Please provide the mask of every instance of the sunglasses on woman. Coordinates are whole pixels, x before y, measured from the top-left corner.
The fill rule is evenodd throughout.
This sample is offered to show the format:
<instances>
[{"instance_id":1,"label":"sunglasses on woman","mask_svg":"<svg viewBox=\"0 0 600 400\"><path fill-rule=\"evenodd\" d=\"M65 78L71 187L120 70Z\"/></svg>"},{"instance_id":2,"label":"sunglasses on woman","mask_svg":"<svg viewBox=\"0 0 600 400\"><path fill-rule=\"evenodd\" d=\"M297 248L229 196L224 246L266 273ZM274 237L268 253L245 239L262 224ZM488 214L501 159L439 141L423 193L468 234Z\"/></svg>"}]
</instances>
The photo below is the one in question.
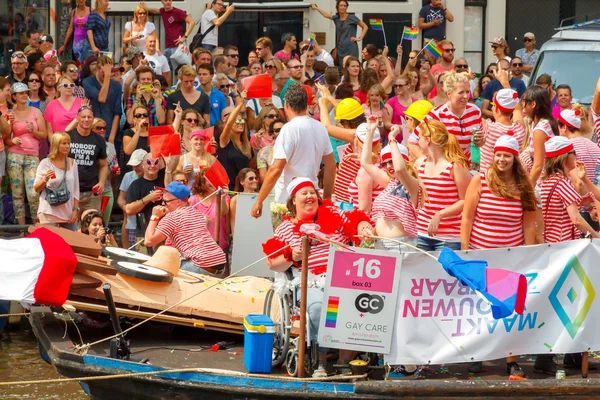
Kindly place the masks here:
<instances>
[{"instance_id":1,"label":"sunglasses on woman","mask_svg":"<svg viewBox=\"0 0 600 400\"><path fill-rule=\"evenodd\" d=\"M176 181L181 183L185 185L189 184L188 183L188 180L186 179L176 179Z\"/></svg>"},{"instance_id":2,"label":"sunglasses on woman","mask_svg":"<svg viewBox=\"0 0 600 400\"><path fill-rule=\"evenodd\" d=\"M69 69L68 67L68 71L73 73L74 72L78 72L78 68L74 67L70 67Z\"/></svg>"},{"instance_id":3,"label":"sunglasses on woman","mask_svg":"<svg viewBox=\"0 0 600 400\"><path fill-rule=\"evenodd\" d=\"M147 165L150 166L157 166L161 160L158 158L154 160L148 159L145 160Z\"/></svg>"},{"instance_id":4,"label":"sunglasses on woman","mask_svg":"<svg viewBox=\"0 0 600 400\"><path fill-rule=\"evenodd\" d=\"M74 88L77 86L73 83L65 83L57 85L60 87L67 88Z\"/></svg>"},{"instance_id":5,"label":"sunglasses on woman","mask_svg":"<svg viewBox=\"0 0 600 400\"><path fill-rule=\"evenodd\" d=\"M192 123L198 124L199 123L199 119L197 118L187 118L184 120L191 124Z\"/></svg>"},{"instance_id":6,"label":"sunglasses on woman","mask_svg":"<svg viewBox=\"0 0 600 400\"><path fill-rule=\"evenodd\" d=\"M266 118L273 119L277 118L278 115L276 114L269 114L264 117Z\"/></svg>"},{"instance_id":7,"label":"sunglasses on woman","mask_svg":"<svg viewBox=\"0 0 600 400\"><path fill-rule=\"evenodd\" d=\"M246 178L247 180L252 181L258 180L259 179L255 176L250 176Z\"/></svg>"},{"instance_id":8,"label":"sunglasses on woman","mask_svg":"<svg viewBox=\"0 0 600 400\"><path fill-rule=\"evenodd\" d=\"M223 84L225 85L221 85L220 84L219 89L223 90L224 89L229 88L232 86L229 84Z\"/></svg>"},{"instance_id":9,"label":"sunglasses on woman","mask_svg":"<svg viewBox=\"0 0 600 400\"><path fill-rule=\"evenodd\" d=\"M282 128L276 128L274 129L273 130L274 133L279 133L280 132Z\"/></svg>"},{"instance_id":10,"label":"sunglasses on woman","mask_svg":"<svg viewBox=\"0 0 600 400\"><path fill-rule=\"evenodd\" d=\"M272 69L277 68L273 65L266 65L265 68L268 69Z\"/></svg>"},{"instance_id":11,"label":"sunglasses on woman","mask_svg":"<svg viewBox=\"0 0 600 400\"><path fill-rule=\"evenodd\" d=\"M107 129L107 127L105 126L97 126L93 129L106 131Z\"/></svg>"},{"instance_id":12,"label":"sunglasses on woman","mask_svg":"<svg viewBox=\"0 0 600 400\"><path fill-rule=\"evenodd\" d=\"M148 114L146 113L138 113L133 116L136 118L147 118L148 116Z\"/></svg>"},{"instance_id":13,"label":"sunglasses on woman","mask_svg":"<svg viewBox=\"0 0 600 400\"><path fill-rule=\"evenodd\" d=\"M29 79L29 81L27 82L32 83L41 83L41 80L36 78L32 78L34 79Z\"/></svg>"},{"instance_id":14,"label":"sunglasses on woman","mask_svg":"<svg viewBox=\"0 0 600 400\"><path fill-rule=\"evenodd\" d=\"M245 124L246 121L243 119L236 119L235 122L235 124L242 125L240 124Z\"/></svg>"}]
</instances>

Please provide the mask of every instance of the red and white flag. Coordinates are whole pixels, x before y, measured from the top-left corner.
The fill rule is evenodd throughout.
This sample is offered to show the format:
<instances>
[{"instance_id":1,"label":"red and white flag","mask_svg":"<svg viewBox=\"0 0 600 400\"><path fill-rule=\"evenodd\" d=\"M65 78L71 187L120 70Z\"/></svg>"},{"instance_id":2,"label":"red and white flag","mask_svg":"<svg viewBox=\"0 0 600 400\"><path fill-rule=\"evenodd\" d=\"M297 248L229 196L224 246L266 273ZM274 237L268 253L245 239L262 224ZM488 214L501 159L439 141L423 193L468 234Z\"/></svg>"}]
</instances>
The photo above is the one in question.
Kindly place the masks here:
<instances>
[{"instance_id":1,"label":"red and white flag","mask_svg":"<svg viewBox=\"0 0 600 400\"><path fill-rule=\"evenodd\" d=\"M66 301L68 293L78 261L71 247L58 235L44 228L38 228L26 238L11 240L0 240L0 299L18 301L27 303L60 306Z\"/></svg>"}]
</instances>

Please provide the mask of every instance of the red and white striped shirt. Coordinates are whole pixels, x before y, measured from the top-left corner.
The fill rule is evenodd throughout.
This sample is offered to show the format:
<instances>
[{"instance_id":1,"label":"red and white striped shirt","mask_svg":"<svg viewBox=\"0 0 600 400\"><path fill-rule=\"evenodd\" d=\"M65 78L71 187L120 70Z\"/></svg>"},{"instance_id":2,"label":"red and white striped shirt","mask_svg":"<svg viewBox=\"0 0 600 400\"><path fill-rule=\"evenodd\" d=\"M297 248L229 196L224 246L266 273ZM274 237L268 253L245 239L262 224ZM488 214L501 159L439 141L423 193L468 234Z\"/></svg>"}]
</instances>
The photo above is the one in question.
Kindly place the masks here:
<instances>
[{"instance_id":1,"label":"red and white striped shirt","mask_svg":"<svg viewBox=\"0 0 600 400\"><path fill-rule=\"evenodd\" d=\"M480 173L481 185L481 192L473 224L469 246L472 249L498 248L519 246L524 244L523 219L523 211L520 199L507 199L493 193L487 185L486 176L484 172Z\"/></svg>"},{"instance_id":2,"label":"red and white striped shirt","mask_svg":"<svg viewBox=\"0 0 600 400\"><path fill-rule=\"evenodd\" d=\"M433 119L441 121L445 126L448 132L456 136L462 149L466 156L470 159L470 147L472 139L472 130L480 130L482 118L480 109L474 104L468 103L461 117L457 117L449 108L448 102L439 106L434 109L424 118L424 122ZM417 127L411 135L409 139L409 144L418 144L419 128Z\"/></svg>"},{"instance_id":3,"label":"red and white striped shirt","mask_svg":"<svg viewBox=\"0 0 600 400\"><path fill-rule=\"evenodd\" d=\"M512 136L516 139L521 149L525 141L526 131L522 124L518 123L512 124L510 127L493 121L489 121L483 125L484 143L480 149L480 171L485 171L492 163L494 155L494 147L496 142L501 136L506 135L509 130L513 132Z\"/></svg>"},{"instance_id":4,"label":"red and white striped shirt","mask_svg":"<svg viewBox=\"0 0 600 400\"><path fill-rule=\"evenodd\" d=\"M575 138L569 138L574 147L576 153L576 157L577 161L585 163L586 174L587 178L592 182L594 181L595 173L596 162L600 156L600 149L597 144L586 138L582 137Z\"/></svg>"},{"instance_id":5,"label":"red and white striped shirt","mask_svg":"<svg viewBox=\"0 0 600 400\"><path fill-rule=\"evenodd\" d=\"M371 216L372 223L375 224L379 218L400 222L410 237L417 237L416 220L417 214L409 195L403 185L393 178L385 189L377 197L373 202Z\"/></svg>"},{"instance_id":6,"label":"red and white striped shirt","mask_svg":"<svg viewBox=\"0 0 600 400\"><path fill-rule=\"evenodd\" d=\"M318 241L314 241L311 243L308 262L309 272L316 270L319 271L319 275L326 271L328 261L330 244L325 242ZM288 219L283 221L276 229L273 237L289 245L293 248L302 246L302 235L293 222ZM330 239L344 244L347 244L351 241L344 235L340 233L329 236ZM330 209L340 212L339 209L333 207Z\"/></svg>"},{"instance_id":7,"label":"red and white striped shirt","mask_svg":"<svg viewBox=\"0 0 600 400\"><path fill-rule=\"evenodd\" d=\"M529 152L530 151L528 151L520 153L519 158L525 169L528 173L530 172L533 166L533 163L532 158Z\"/></svg>"},{"instance_id":8,"label":"red and white striped shirt","mask_svg":"<svg viewBox=\"0 0 600 400\"><path fill-rule=\"evenodd\" d=\"M427 158L418 169L418 175L425 188L426 198L422 207L418 209L417 224L417 231L418 235L428 237L428 227L431 220L436 213L450 206L459 201L458 189L454 180L451 175L451 171L454 165L453 161L440 175L433 177L426 176L424 172ZM434 238L440 240L456 240L460 238L460 234L461 214L440 219L441 220L438 227L438 233Z\"/></svg>"},{"instance_id":9,"label":"red and white striped shirt","mask_svg":"<svg viewBox=\"0 0 600 400\"><path fill-rule=\"evenodd\" d=\"M357 175L360 168L360 163L353 159L343 160L339 164L339 165L334 184L334 193L336 201L351 203L351 201L348 193L348 189L351 183L355 181ZM344 152L343 157L353 152L352 146L348 145Z\"/></svg>"},{"instance_id":10,"label":"red and white striped shirt","mask_svg":"<svg viewBox=\"0 0 600 400\"><path fill-rule=\"evenodd\" d=\"M550 123L547 119L542 119L534 126L532 121L530 133L531 132L529 143L529 149L531 158L535 157L534 156L534 142L533 138L535 130L542 130L546 135L546 140L548 140L552 137L555 136L554 132Z\"/></svg>"},{"instance_id":11,"label":"red and white striped shirt","mask_svg":"<svg viewBox=\"0 0 600 400\"><path fill-rule=\"evenodd\" d=\"M192 261L197 267L210 267L226 263L225 254L216 242L208 230L205 216L199 211L193 207L186 206L178 209L165 215L159 222L156 229L167 236L166 245L174 247L185 257Z\"/></svg>"},{"instance_id":12,"label":"red and white striped shirt","mask_svg":"<svg viewBox=\"0 0 600 400\"><path fill-rule=\"evenodd\" d=\"M600 138L600 114L595 113L594 110L591 110L595 131L598 137L599 136Z\"/></svg>"},{"instance_id":13,"label":"red and white striped shirt","mask_svg":"<svg viewBox=\"0 0 600 400\"><path fill-rule=\"evenodd\" d=\"M546 243L561 242L580 238L580 231L573 224L567 212L567 207L572 204L579 205L581 197L567 178L559 174L556 174L541 182L541 198L544 223L544 239Z\"/></svg>"}]
</instances>

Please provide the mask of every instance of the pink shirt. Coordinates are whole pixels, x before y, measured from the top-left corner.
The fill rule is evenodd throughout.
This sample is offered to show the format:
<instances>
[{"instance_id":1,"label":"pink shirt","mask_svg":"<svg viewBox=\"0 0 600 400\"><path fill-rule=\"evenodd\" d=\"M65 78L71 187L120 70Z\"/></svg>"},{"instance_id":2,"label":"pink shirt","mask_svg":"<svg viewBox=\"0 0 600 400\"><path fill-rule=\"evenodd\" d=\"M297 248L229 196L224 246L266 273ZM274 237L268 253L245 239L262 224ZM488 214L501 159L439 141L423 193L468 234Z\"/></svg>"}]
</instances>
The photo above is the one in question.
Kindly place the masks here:
<instances>
[{"instance_id":1,"label":"pink shirt","mask_svg":"<svg viewBox=\"0 0 600 400\"><path fill-rule=\"evenodd\" d=\"M279 59L280 61L285 62L291 59L292 58L292 54L290 53L285 53L282 49L274 54L274 57ZM298 60L298 57L295 53L293 57L293 58L297 60Z\"/></svg>"},{"instance_id":2,"label":"pink shirt","mask_svg":"<svg viewBox=\"0 0 600 400\"><path fill-rule=\"evenodd\" d=\"M52 132L65 132L66 127L77 117L77 113L82 104L83 100L80 98L75 98L70 108L68 111L58 99L54 99L47 104L44 114L44 119L49 122L52 128Z\"/></svg>"},{"instance_id":3,"label":"pink shirt","mask_svg":"<svg viewBox=\"0 0 600 400\"><path fill-rule=\"evenodd\" d=\"M15 119L12 125L12 138L18 138L23 142L19 145L15 144L9 147L8 151L17 154L33 156L39 156L39 140L31 133L27 127L27 122L32 122L35 130L38 129L36 114L36 108L30 106L30 117L25 121Z\"/></svg>"},{"instance_id":4,"label":"pink shirt","mask_svg":"<svg viewBox=\"0 0 600 400\"><path fill-rule=\"evenodd\" d=\"M190 206L196 209L202 213L206 217L207 223L207 227L212 236L214 232L215 227L216 205L216 197L213 197L213 200L209 206L205 206L199 202L200 198L196 195L194 195L189 198L189 202ZM220 226L219 241L219 246L223 249L227 248L229 244L229 237L228 233L226 229L227 224L227 220L226 216L221 216ZM227 203L229 204L230 200L227 195Z\"/></svg>"}]
</instances>

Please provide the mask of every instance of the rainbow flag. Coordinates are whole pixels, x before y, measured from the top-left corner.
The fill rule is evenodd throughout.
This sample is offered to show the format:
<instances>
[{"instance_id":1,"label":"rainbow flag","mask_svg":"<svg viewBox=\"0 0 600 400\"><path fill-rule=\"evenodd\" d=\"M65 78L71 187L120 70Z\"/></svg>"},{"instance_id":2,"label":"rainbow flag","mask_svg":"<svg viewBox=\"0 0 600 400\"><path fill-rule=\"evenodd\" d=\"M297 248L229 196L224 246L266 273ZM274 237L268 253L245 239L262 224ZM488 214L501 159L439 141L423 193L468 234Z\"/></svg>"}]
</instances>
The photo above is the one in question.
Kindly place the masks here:
<instances>
[{"instance_id":1,"label":"rainbow flag","mask_svg":"<svg viewBox=\"0 0 600 400\"><path fill-rule=\"evenodd\" d=\"M423 50L430 54L433 57L437 60L442 54L443 53L443 49L441 47L435 40L431 40L425 47Z\"/></svg>"},{"instance_id":2,"label":"rainbow flag","mask_svg":"<svg viewBox=\"0 0 600 400\"><path fill-rule=\"evenodd\" d=\"M315 34L311 33L311 35L309 37L309 43L310 45L314 45L316 41L316 39Z\"/></svg>"},{"instance_id":3,"label":"rainbow flag","mask_svg":"<svg viewBox=\"0 0 600 400\"><path fill-rule=\"evenodd\" d=\"M374 31L383 31L383 22L381 18L370 18L369 21L369 23L371 27Z\"/></svg>"},{"instance_id":4,"label":"rainbow flag","mask_svg":"<svg viewBox=\"0 0 600 400\"><path fill-rule=\"evenodd\" d=\"M409 27L405 26L404 29L403 35L403 39L411 41L416 39L418 35L419 31L419 28L415 27Z\"/></svg>"},{"instance_id":5,"label":"rainbow flag","mask_svg":"<svg viewBox=\"0 0 600 400\"><path fill-rule=\"evenodd\" d=\"M330 328L336 328L337 319L338 315L339 303L339 297L332 296L328 298L326 318L325 327Z\"/></svg>"}]
</instances>

